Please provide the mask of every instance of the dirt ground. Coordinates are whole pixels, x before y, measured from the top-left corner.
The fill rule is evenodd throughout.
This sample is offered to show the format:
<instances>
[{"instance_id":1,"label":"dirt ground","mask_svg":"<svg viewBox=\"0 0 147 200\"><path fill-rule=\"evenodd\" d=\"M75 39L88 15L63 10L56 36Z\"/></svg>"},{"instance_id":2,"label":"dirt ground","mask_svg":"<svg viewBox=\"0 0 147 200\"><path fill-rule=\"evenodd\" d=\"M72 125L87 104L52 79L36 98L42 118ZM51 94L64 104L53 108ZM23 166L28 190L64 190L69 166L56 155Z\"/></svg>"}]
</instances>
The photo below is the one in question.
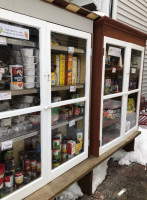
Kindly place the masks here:
<instances>
[{"instance_id":1,"label":"dirt ground","mask_svg":"<svg viewBox=\"0 0 147 200\"><path fill-rule=\"evenodd\" d=\"M83 200L147 200L147 169L143 166L139 164L135 163L130 164L132 165L126 166L119 166L117 162L110 159L108 163L109 166L108 171L106 178L101 185L98 186L97 189L93 195L89 196L85 195L82 199Z\"/></svg>"}]
</instances>

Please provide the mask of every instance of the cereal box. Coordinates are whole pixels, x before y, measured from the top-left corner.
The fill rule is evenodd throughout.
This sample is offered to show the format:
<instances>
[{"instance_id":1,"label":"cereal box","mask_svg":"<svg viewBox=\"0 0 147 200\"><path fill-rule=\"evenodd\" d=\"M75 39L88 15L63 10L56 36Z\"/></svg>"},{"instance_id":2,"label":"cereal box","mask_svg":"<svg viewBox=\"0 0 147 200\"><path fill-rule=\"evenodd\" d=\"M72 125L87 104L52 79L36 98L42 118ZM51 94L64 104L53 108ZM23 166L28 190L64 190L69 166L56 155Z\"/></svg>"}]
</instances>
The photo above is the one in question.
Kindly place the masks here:
<instances>
[{"instance_id":1,"label":"cereal box","mask_svg":"<svg viewBox=\"0 0 147 200\"><path fill-rule=\"evenodd\" d=\"M60 77L60 85L65 85L65 55L61 54L59 55L60 61L60 71L59 69Z\"/></svg>"},{"instance_id":2,"label":"cereal box","mask_svg":"<svg viewBox=\"0 0 147 200\"><path fill-rule=\"evenodd\" d=\"M73 66L72 79L72 84L76 84L77 82L77 57L73 57Z\"/></svg>"}]
</instances>

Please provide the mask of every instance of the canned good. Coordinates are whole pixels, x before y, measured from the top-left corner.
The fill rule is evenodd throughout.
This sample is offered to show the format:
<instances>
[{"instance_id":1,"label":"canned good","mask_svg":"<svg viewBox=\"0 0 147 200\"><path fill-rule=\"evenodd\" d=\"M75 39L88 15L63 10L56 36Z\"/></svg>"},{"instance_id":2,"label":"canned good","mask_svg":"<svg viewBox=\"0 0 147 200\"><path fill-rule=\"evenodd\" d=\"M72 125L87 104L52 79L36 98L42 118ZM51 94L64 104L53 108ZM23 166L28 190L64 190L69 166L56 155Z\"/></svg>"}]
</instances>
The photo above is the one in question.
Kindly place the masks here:
<instances>
[{"instance_id":1,"label":"canned good","mask_svg":"<svg viewBox=\"0 0 147 200\"><path fill-rule=\"evenodd\" d=\"M60 149L58 150L53 150L53 159L56 160L60 160L61 158L61 150Z\"/></svg>"},{"instance_id":2,"label":"canned good","mask_svg":"<svg viewBox=\"0 0 147 200\"><path fill-rule=\"evenodd\" d=\"M67 153L62 153L62 161L66 161L67 159Z\"/></svg>"},{"instance_id":3,"label":"canned good","mask_svg":"<svg viewBox=\"0 0 147 200\"><path fill-rule=\"evenodd\" d=\"M54 139L53 137L53 150L61 149L60 148L60 138L59 137L55 137Z\"/></svg>"},{"instance_id":4,"label":"canned good","mask_svg":"<svg viewBox=\"0 0 147 200\"><path fill-rule=\"evenodd\" d=\"M84 113L84 106L83 105L79 105L80 113L82 116Z\"/></svg>"},{"instance_id":5,"label":"canned good","mask_svg":"<svg viewBox=\"0 0 147 200\"><path fill-rule=\"evenodd\" d=\"M4 160L9 160L13 158L13 150L11 149L12 150L7 150L4 154Z\"/></svg>"},{"instance_id":6,"label":"canned good","mask_svg":"<svg viewBox=\"0 0 147 200\"><path fill-rule=\"evenodd\" d=\"M36 170L37 168L37 162L35 158L31 158L33 159L30 159L31 166L31 170Z\"/></svg>"},{"instance_id":7,"label":"canned good","mask_svg":"<svg viewBox=\"0 0 147 200\"><path fill-rule=\"evenodd\" d=\"M59 160L52 160L52 165L53 169L59 166L60 163Z\"/></svg>"},{"instance_id":8,"label":"canned good","mask_svg":"<svg viewBox=\"0 0 147 200\"><path fill-rule=\"evenodd\" d=\"M24 179L23 183L26 184L28 184L31 180L30 176L26 171L24 174Z\"/></svg>"},{"instance_id":9,"label":"canned good","mask_svg":"<svg viewBox=\"0 0 147 200\"><path fill-rule=\"evenodd\" d=\"M1 163L0 164L0 187L2 188L3 187L4 175L5 169L5 165Z\"/></svg>"},{"instance_id":10,"label":"canned good","mask_svg":"<svg viewBox=\"0 0 147 200\"><path fill-rule=\"evenodd\" d=\"M29 159L25 159L24 162L24 170L26 171L30 171L31 169L31 161Z\"/></svg>"},{"instance_id":11,"label":"canned good","mask_svg":"<svg viewBox=\"0 0 147 200\"><path fill-rule=\"evenodd\" d=\"M62 144L62 152L65 153L67 152L67 144L68 143L64 142Z\"/></svg>"},{"instance_id":12,"label":"canned good","mask_svg":"<svg viewBox=\"0 0 147 200\"><path fill-rule=\"evenodd\" d=\"M41 164L40 159L37 159L37 173L41 173Z\"/></svg>"},{"instance_id":13,"label":"canned good","mask_svg":"<svg viewBox=\"0 0 147 200\"><path fill-rule=\"evenodd\" d=\"M6 172L5 175L5 187L11 188L12 186L13 188L13 172Z\"/></svg>"},{"instance_id":14,"label":"canned good","mask_svg":"<svg viewBox=\"0 0 147 200\"><path fill-rule=\"evenodd\" d=\"M63 120L67 120L68 118L68 109L66 108L61 108L61 119Z\"/></svg>"},{"instance_id":15,"label":"canned good","mask_svg":"<svg viewBox=\"0 0 147 200\"><path fill-rule=\"evenodd\" d=\"M24 177L23 172L21 168L17 168L15 172L15 183L19 185L23 183L23 181Z\"/></svg>"},{"instance_id":16,"label":"canned good","mask_svg":"<svg viewBox=\"0 0 147 200\"><path fill-rule=\"evenodd\" d=\"M59 132L55 134L55 138L56 137L60 138L60 144L62 141L62 134L63 133Z\"/></svg>"},{"instance_id":17,"label":"canned good","mask_svg":"<svg viewBox=\"0 0 147 200\"><path fill-rule=\"evenodd\" d=\"M37 171L36 170L32 170L31 173L31 178L32 180L36 179L37 175Z\"/></svg>"},{"instance_id":18,"label":"canned good","mask_svg":"<svg viewBox=\"0 0 147 200\"><path fill-rule=\"evenodd\" d=\"M75 105L74 106L74 115L77 116L80 114L80 110L79 106Z\"/></svg>"},{"instance_id":19,"label":"canned good","mask_svg":"<svg viewBox=\"0 0 147 200\"><path fill-rule=\"evenodd\" d=\"M72 118L73 114L73 110L72 107L69 107L68 110L68 117L71 118Z\"/></svg>"}]
</instances>

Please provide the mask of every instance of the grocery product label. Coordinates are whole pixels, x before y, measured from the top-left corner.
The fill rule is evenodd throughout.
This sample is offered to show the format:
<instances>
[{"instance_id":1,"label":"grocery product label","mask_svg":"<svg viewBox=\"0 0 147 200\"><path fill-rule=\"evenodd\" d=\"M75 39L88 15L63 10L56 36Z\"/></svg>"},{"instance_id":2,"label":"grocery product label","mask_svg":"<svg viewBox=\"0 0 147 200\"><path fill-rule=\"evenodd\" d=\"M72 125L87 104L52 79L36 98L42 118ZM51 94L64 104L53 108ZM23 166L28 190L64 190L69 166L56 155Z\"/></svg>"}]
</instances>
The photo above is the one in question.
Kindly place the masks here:
<instances>
[{"instance_id":1,"label":"grocery product label","mask_svg":"<svg viewBox=\"0 0 147 200\"><path fill-rule=\"evenodd\" d=\"M19 27L6 24L0 23L0 35L5 36L16 38L22 39L29 40L29 29Z\"/></svg>"},{"instance_id":2,"label":"grocery product label","mask_svg":"<svg viewBox=\"0 0 147 200\"><path fill-rule=\"evenodd\" d=\"M75 120L71 120L69 123L69 127L71 127L75 125Z\"/></svg>"},{"instance_id":3,"label":"grocery product label","mask_svg":"<svg viewBox=\"0 0 147 200\"><path fill-rule=\"evenodd\" d=\"M10 188L11 187L13 186L13 176L7 176L9 177L5 177L5 186Z\"/></svg>"},{"instance_id":4,"label":"grocery product label","mask_svg":"<svg viewBox=\"0 0 147 200\"><path fill-rule=\"evenodd\" d=\"M5 93L0 93L0 100L6 100L11 99L11 92L3 92Z\"/></svg>"},{"instance_id":5,"label":"grocery product label","mask_svg":"<svg viewBox=\"0 0 147 200\"><path fill-rule=\"evenodd\" d=\"M76 90L76 86L70 86L70 92L75 92Z\"/></svg>"},{"instance_id":6,"label":"grocery product label","mask_svg":"<svg viewBox=\"0 0 147 200\"><path fill-rule=\"evenodd\" d=\"M11 140L9 141L5 141L1 143L1 150L4 150L12 148L12 141Z\"/></svg>"},{"instance_id":7,"label":"grocery product label","mask_svg":"<svg viewBox=\"0 0 147 200\"><path fill-rule=\"evenodd\" d=\"M7 42L6 37L0 37L0 44L3 45L7 45Z\"/></svg>"},{"instance_id":8,"label":"grocery product label","mask_svg":"<svg viewBox=\"0 0 147 200\"><path fill-rule=\"evenodd\" d=\"M23 182L23 175L17 175L19 176L15 176L15 183L20 184Z\"/></svg>"},{"instance_id":9,"label":"grocery product label","mask_svg":"<svg viewBox=\"0 0 147 200\"><path fill-rule=\"evenodd\" d=\"M68 47L68 52L69 54L73 54L74 52L74 47Z\"/></svg>"}]
</instances>

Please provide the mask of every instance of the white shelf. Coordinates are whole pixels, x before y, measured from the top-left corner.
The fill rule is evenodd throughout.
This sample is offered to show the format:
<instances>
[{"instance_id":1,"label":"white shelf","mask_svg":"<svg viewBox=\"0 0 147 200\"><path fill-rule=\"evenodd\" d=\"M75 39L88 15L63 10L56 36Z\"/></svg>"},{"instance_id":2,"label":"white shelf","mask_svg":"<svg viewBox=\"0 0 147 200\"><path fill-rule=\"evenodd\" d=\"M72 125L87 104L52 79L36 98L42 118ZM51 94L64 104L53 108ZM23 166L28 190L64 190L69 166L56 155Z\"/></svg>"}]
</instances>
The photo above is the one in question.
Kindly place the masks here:
<instances>
[{"instance_id":1,"label":"white shelf","mask_svg":"<svg viewBox=\"0 0 147 200\"><path fill-rule=\"evenodd\" d=\"M66 90L70 90L70 86L69 85L65 85L63 86L53 86L51 87L51 91L59 91ZM84 84L80 84L78 85L73 85L71 86L76 86L76 89L79 89L84 88L85 85Z\"/></svg>"},{"instance_id":2,"label":"white shelf","mask_svg":"<svg viewBox=\"0 0 147 200\"><path fill-rule=\"evenodd\" d=\"M12 92L11 93L12 96L23 95L28 94L39 93L39 89L38 89L32 88L34 89L29 89L15 90L3 90L1 91L0 89L0 93Z\"/></svg>"},{"instance_id":3,"label":"white shelf","mask_svg":"<svg viewBox=\"0 0 147 200\"><path fill-rule=\"evenodd\" d=\"M51 45L51 49L53 50L60 51L68 52L68 47L56 45ZM81 53L82 54L86 52L82 49L74 48L74 53Z\"/></svg>"},{"instance_id":4,"label":"white shelf","mask_svg":"<svg viewBox=\"0 0 147 200\"><path fill-rule=\"evenodd\" d=\"M21 46L30 47L37 47L37 44L34 42L29 41L25 40L21 40L15 39L7 38L7 44L17 45Z\"/></svg>"}]
</instances>

